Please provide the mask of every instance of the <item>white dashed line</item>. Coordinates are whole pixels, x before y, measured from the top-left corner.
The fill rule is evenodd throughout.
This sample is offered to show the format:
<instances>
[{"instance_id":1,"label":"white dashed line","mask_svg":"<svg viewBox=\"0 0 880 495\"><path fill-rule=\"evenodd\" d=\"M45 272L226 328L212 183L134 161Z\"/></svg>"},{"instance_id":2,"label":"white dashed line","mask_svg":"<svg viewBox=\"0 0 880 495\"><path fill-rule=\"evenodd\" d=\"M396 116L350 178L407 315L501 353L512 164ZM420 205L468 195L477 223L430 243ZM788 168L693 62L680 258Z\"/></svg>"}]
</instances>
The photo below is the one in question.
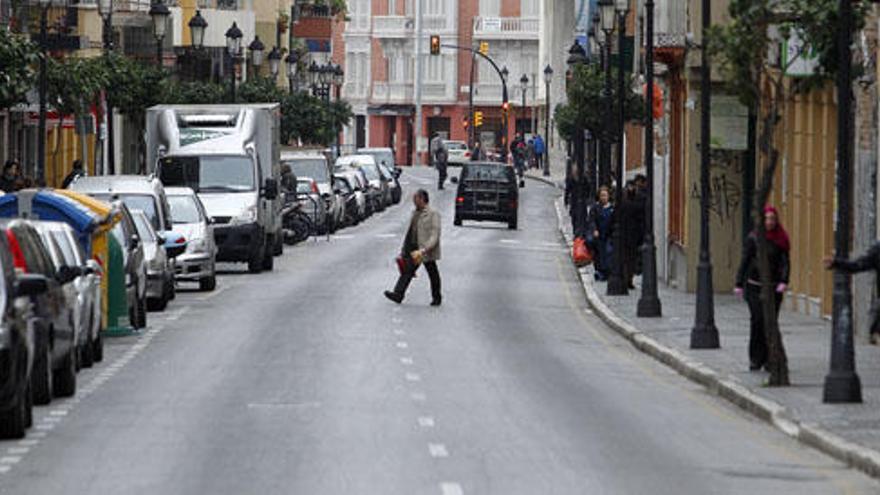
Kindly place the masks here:
<instances>
[{"instance_id":1,"label":"white dashed line","mask_svg":"<svg viewBox=\"0 0 880 495\"><path fill-rule=\"evenodd\" d=\"M521 244L521 241L513 239L501 239L500 241L501 243L510 244Z\"/></svg>"},{"instance_id":2,"label":"white dashed line","mask_svg":"<svg viewBox=\"0 0 880 495\"><path fill-rule=\"evenodd\" d=\"M51 423L45 423L41 424L37 424L33 427L38 430L43 430L48 431L54 429L55 425Z\"/></svg>"},{"instance_id":3,"label":"white dashed line","mask_svg":"<svg viewBox=\"0 0 880 495\"><path fill-rule=\"evenodd\" d=\"M412 382L416 382L421 381L421 378L419 374L415 373L406 373L405 376L406 380Z\"/></svg>"},{"instance_id":4,"label":"white dashed line","mask_svg":"<svg viewBox=\"0 0 880 495\"><path fill-rule=\"evenodd\" d=\"M461 486L457 483L451 482L445 482L440 484L441 494L444 495L463 495L463 490Z\"/></svg>"},{"instance_id":5,"label":"white dashed line","mask_svg":"<svg viewBox=\"0 0 880 495\"><path fill-rule=\"evenodd\" d=\"M53 416L64 416L68 414L68 410L66 409L55 409L49 412L49 414Z\"/></svg>"},{"instance_id":6,"label":"white dashed line","mask_svg":"<svg viewBox=\"0 0 880 495\"><path fill-rule=\"evenodd\" d=\"M396 344L396 347L401 349L405 349L408 348L408 344L406 342L402 341L398 341Z\"/></svg>"},{"instance_id":7,"label":"white dashed line","mask_svg":"<svg viewBox=\"0 0 880 495\"><path fill-rule=\"evenodd\" d=\"M427 416L422 416L418 418L418 423L420 427L427 428L432 428L435 426L435 422L433 417Z\"/></svg>"},{"instance_id":8,"label":"white dashed line","mask_svg":"<svg viewBox=\"0 0 880 495\"><path fill-rule=\"evenodd\" d=\"M404 330L400 329L397 329L393 330L393 333L398 336L403 336L406 334Z\"/></svg>"},{"instance_id":9,"label":"white dashed line","mask_svg":"<svg viewBox=\"0 0 880 495\"><path fill-rule=\"evenodd\" d=\"M410 396L413 401L420 402L425 402L426 400L426 394L425 394L421 392L415 392L410 394Z\"/></svg>"},{"instance_id":10,"label":"white dashed line","mask_svg":"<svg viewBox=\"0 0 880 495\"><path fill-rule=\"evenodd\" d=\"M39 440L33 439L26 439L16 442L21 446L29 446L27 447L35 446L39 444Z\"/></svg>"},{"instance_id":11,"label":"white dashed line","mask_svg":"<svg viewBox=\"0 0 880 495\"><path fill-rule=\"evenodd\" d=\"M0 474L4 474L10 471L11 470L11 466L7 465L0 465Z\"/></svg>"},{"instance_id":12,"label":"white dashed line","mask_svg":"<svg viewBox=\"0 0 880 495\"><path fill-rule=\"evenodd\" d=\"M400 360L401 364L405 365L406 366L410 366L414 363L412 358L408 357L401 357Z\"/></svg>"},{"instance_id":13,"label":"white dashed line","mask_svg":"<svg viewBox=\"0 0 880 495\"><path fill-rule=\"evenodd\" d=\"M445 446L445 445L437 443L429 443L428 447L430 455L435 458L447 458L449 455L449 453Z\"/></svg>"},{"instance_id":14,"label":"white dashed line","mask_svg":"<svg viewBox=\"0 0 880 495\"><path fill-rule=\"evenodd\" d=\"M19 456L3 456L5 457L0 457L0 464L11 465L16 464L21 461L21 457Z\"/></svg>"},{"instance_id":15,"label":"white dashed line","mask_svg":"<svg viewBox=\"0 0 880 495\"><path fill-rule=\"evenodd\" d=\"M375 237L378 238L386 239L390 238L394 238L398 237L398 234L390 233L387 233L383 234L376 234Z\"/></svg>"},{"instance_id":16,"label":"white dashed line","mask_svg":"<svg viewBox=\"0 0 880 495\"><path fill-rule=\"evenodd\" d=\"M7 449L7 454L14 455L22 455L27 453L31 449L28 447L12 447Z\"/></svg>"}]
</instances>

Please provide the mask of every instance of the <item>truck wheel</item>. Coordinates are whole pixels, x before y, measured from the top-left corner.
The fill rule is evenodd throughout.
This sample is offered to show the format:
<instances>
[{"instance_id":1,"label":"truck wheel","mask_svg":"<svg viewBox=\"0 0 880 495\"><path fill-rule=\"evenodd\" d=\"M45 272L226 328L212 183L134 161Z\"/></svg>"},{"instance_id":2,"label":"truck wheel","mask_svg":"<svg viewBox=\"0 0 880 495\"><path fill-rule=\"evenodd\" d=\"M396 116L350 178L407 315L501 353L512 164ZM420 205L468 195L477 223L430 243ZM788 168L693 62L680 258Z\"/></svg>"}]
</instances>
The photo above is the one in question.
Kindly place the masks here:
<instances>
[{"instance_id":1,"label":"truck wheel","mask_svg":"<svg viewBox=\"0 0 880 495\"><path fill-rule=\"evenodd\" d=\"M215 290L216 286L216 278L215 274L210 276L206 277L199 280L199 288L201 291L205 291L209 292Z\"/></svg>"},{"instance_id":2,"label":"truck wheel","mask_svg":"<svg viewBox=\"0 0 880 495\"><path fill-rule=\"evenodd\" d=\"M248 271L253 274L261 273L264 265L264 259L266 250L263 246L259 246L251 256L248 262Z\"/></svg>"},{"instance_id":3,"label":"truck wheel","mask_svg":"<svg viewBox=\"0 0 880 495\"><path fill-rule=\"evenodd\" d=\"M44 338L39 342L34 361L31 378L31 383L33 395L33 402L38 405L45 405L50 403L53 395L53 377L51 365L51 349L49 348L48 341Z\"/></svg>"},{"instance_id":4,"label":"truck wheel","mask_svg":"<svg viewBox=\"0 0 880 495\"><path fill-rule=\"evenodd\" d=\"M267 242L267 247L266 252L263 258L263 262L262 267L265 271L272 271L274 268L274 257L270 251L271 247L271 243Z\"/></svg>"},{"instance_id":5,"label":"truck wheel","mask_svg":"<svg viewBox=\"0 0 880 495\"><path fill-rule=\"evenodd\" d=\"M75 349L71 349L63 359L62 367L59 370L55 370L53 378L55 386L54 391L59 397L70 397L74 395L76 391L76 360Z\"/></svg>"},{"instance_id":6,"label":"truck wheel","mask_svg":"<svg viewBox=\"0 0 880 495\"><path fill-rule=\"evenodd\" d=\"M18 394L15 398L12 406L7 410L0 414L0 438L7 439L15 439L24 438L29 414L28 411L27 389Z\"/></svg>"}]
</instances>

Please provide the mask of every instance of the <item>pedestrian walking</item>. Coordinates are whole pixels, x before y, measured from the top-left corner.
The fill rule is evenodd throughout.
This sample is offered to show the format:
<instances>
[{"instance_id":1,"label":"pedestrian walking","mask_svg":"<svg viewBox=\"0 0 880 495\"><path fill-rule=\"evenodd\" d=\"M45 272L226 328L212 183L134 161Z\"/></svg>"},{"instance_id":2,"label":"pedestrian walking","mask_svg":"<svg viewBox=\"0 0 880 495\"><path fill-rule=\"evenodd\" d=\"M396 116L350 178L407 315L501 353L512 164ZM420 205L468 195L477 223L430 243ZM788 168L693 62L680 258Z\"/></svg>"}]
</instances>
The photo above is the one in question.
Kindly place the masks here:
<instances>
[{"instance_id":1,"label":"pedestrian walking","mask_svg":"<svg viewBox=\"0 0 880 495\"><path fill-rule=\"evenodd\" d=\"M611 256L614 207L610 200L611 196L609 187L603 186L599 189L597 201L589 208L589 229L590 235L586 238L594 258L594 264L596 268L595 279L599 281L607 280L609 269L609 261Z\"/></svg>"},{"instance_id":2,"label":"pedestrian walking","mask_svg":"<svg viewBox=\"0 0 880 495\"><path fill-rule=\"evenodd\" d=\"M543 169L544 155L546 151L544 140L540 134L536 134L534 138L534 149L537 169Z\"/></svg>"},{"instance_id":3,"label":"pedestrian walking","mask_svg":"<svg viewBox=\"0 0 880 495\"><path fill-rule=\"evenodd\" d=\"M827 269L839 270L851 274L874 270L876 287L875 292L869 312L869 340L872 345L876 345L880 344L880 301L877 296L880 295L880 241L877 241L862 255L852 260L827 257L824 262Z\"/></svg>"},{"instance_id":4,"label":"pedestrian walking","mask_svg":"<svg viewBox=\"0 0 880 495\"><path fill-rule=\"evenodd\" d=\"M22 188L22 180L19 163L17 161L10 159L5 162L2 175L0 178L0 190L7 193L14 192Z\"/></svg>"},{"instance_id":5,"label":"pedestrian walking","mask_svg":"<svg viewBox=\"0 0 880 495\"><path fill-rule=\"evenodd\" d=\"M628 181L624 191L621 204L617 206L616 211L621 217L620 225L623 230L622 240L623 244L622 255L623 272L624 279L629 289L634 289L633 276L639 271L640 249L644 238L645 220L645 207L644 198L639 196L635 181Z\"/></svg>"},{"instance_id":6,"label":"pedestrian walking","mask_svg":"<svg viewBox=\"0 0 880 495\"><path fill-rule=\"evenodd\" d=\"M741 263L737 274L735 292L738 296L744 296L750 313L750 335L749 348L750 370L755 371L767 365L768 355L767 338L765 328L761 292L762 283L758 255L758 233L754 230L746 239ZM774 289L774 300L777 317L789 280L789 261L790 241L787 233L779 221L777 209L769 205L763 209L763 219L768 251L768 257L771 280L767 282L772 284Z\"/></svg>"},{"instance_id":7,"label":"pedestrian walking","mask_svg":"<svg viewBox=\"0 0 880 495\"><path fill-rule=\"evenodd\" d=\"M535 154L534 139L530 138L527 143L526 149L526 153L528 168L532 169L536 168L536 161Z\"/></svg>"},{"instance_id":8,"label":"pedestrian walking","mask_svg":"<svg viewBox=\"0 0 880 495\"><path fill-rule=\"evenodd\" d=\"M429 206L429 199L428 192L420 188L413 196L413 202L415 206L402 247L401 258L405 261L397 282L393 290L384 292L385 297L398 304L403 301L407 289L419 266L424 265L430 280L432 299L431 306L440 306L442 301L440 276L437 264L441 255L440 241L441 231L441 223L440 214Z\"/></svg>"},{"instance_id":9,"label":"pedestrian walking","mask_svg":"<svg viewBox=\"0 0 880 495\"><path fill-rule=\"evenodd\" d=\"M526 145L522 135L523 134L517 133L515 139L510 144L509 150L518 176L520 180L519 187L524 187L524 180Z\"/></svg>"},{"instance_id":10,"label":"pedestrian walking","mask_svg":"<svg viewBox=\"0 0 880 495\"><path fill-rule=\"evenodd\" d=\"M480 141L476 141L470 155L470 161L480 161L484 159L483 154L482 146Z\"/></svg>"},{"instance_id":11,"label":"pedestrian walking","mask_svg":"<svg viewBox=\"0 0 880 495\"><path fill-rule=\"evenodd\" d=\"M433 138L431 139L429 147L429 166L434 167L436 166L434 156L437 151L443 144L443 139L439 133L435 133Z\"/></svg>"},{"instance_id":12,"label":"pedestrian walking","mask_svg":"<svg viewBox=\"0 0 880 495\"><path fill-rule=\"evenodd\" d=\"M444 143L441 142L434 153L434 160L435 166L438 172L438 190L443 190L447 176L448 154L448 150Z\"/></svg>"},{"instance_id":13,"label":"pedestrian walking","mask_svg":"<svg viewBox=\"0 0 880 495\"><path fill-rule=\"evenodd\" d=\"M81 160L78 159L73 162L71 171L64 179L62 183L62 189L67 189L78 177L86 175Z\"/></svg>"}]
</instances>

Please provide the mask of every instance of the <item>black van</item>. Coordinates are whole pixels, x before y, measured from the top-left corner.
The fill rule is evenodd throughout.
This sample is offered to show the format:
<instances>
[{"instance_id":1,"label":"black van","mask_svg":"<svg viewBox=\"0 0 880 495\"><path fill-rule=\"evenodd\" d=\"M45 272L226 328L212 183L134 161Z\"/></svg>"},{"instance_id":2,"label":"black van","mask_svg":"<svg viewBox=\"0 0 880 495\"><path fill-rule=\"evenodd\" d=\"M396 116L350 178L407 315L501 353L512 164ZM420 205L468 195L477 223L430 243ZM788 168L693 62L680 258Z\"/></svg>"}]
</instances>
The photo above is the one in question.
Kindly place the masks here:
<instances>
[{"instance_id":1,"label":"black van","mask_svg":"<svg viewBox=\"0 0 880 495\"><path fill-rule=\"evenodd\" d=\"M463 165L458 185L455 204L454 225L460 226L463 220L494 221L506 222L509 229L516 229L518 216L518 189L515 173L512 167L494 162L468 162Z\"/></svg>"}]
</instances>

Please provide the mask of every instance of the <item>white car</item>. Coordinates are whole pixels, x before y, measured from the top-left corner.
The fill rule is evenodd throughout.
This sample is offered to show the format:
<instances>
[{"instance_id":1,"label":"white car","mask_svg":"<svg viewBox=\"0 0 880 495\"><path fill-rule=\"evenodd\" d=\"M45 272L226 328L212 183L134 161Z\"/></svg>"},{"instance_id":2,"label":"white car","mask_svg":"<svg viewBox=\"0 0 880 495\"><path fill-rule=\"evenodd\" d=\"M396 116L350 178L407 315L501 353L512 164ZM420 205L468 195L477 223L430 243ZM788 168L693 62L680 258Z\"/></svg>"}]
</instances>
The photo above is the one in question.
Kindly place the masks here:
<instances>
[{"instance_id":1,"label":"white car","mask_svg":"<svg viewBox=\"0 0 880 495\"><path fill-rule=\"evenodd\" d=\"M447 162L448 165L456 165L461 166L470 160L470 152L466 143L462 141L444 140L443 143L447 150L448 155Z\"/></svg>"},{"instance_id":2,"label":"white car","mask_svg":"<svg viewBox=\"0 0 880 495\"><path fill-rule=\"evenodd\" d=\"M166 192L171 210L172 222L172 230L182 235L187 241L186 251L174 259L176 277L176 281L185 281L198 282L200 290L207 291L213 291L216 286L216 270L215 257L218 249L215 243L212 222L198 196L190 187L167 187Z\"/></svg>"}]
</instances>

